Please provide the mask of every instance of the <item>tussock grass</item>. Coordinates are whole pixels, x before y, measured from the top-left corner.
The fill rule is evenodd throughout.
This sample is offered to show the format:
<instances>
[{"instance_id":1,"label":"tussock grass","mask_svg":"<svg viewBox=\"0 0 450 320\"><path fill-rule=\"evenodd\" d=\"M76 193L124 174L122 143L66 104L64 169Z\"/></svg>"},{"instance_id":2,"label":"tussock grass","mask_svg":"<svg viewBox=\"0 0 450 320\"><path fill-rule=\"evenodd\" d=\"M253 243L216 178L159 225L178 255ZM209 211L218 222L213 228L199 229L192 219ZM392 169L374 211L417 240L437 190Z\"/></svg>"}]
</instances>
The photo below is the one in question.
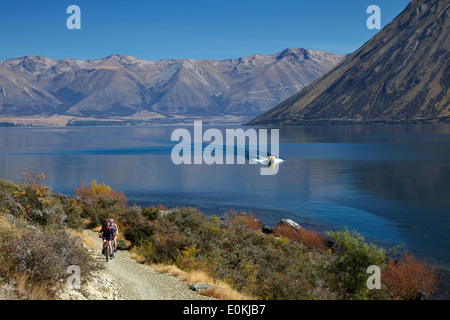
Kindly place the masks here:
<instances>
[{"instance_id":1,"label":"tussock grass","mask_svg":"<svg viewBox=\"0 0 450 320\"><path fill-rule=\"evenodd\" d=\"M175 265L159 264L146 264L152 269L158 272L168 274L180 278L180 280L186 283L206 283L211 285L209 290L201 293L203 295L221 300L248 300L253 298L243 295L233 289L226 283L222 281L215 279L210 276L205 272L200 270L195 270L188 272L181 270Z\"/></svg>"},{"instance_id":2,"label":"tussock grass","mask_svg":"<svg viewBox=\"0 0 450 320\"><path fill-rule=\"evenodd\" d=\"M72 229L68 228L67 231L69 235L73 238L78 238L85 244L90 248L93 249L95 248L95 241L89 235L82 231Z\"/></svg>"},{"instance_id":3,"label":"tussock grass","mask_svg":"<svg viewBox=\"0 0 450 320\"><path fill-rule=\"evenodd\" d=\"M45 283L41 283L36 281L31 280L27 274L23 273L18 273L13 276L9 278L15 279L16 285L16 291L18 295L21 299L34 300L54 300L55 298L52 292L52 288L49 284Z\"/></svg>"}]
</instances>

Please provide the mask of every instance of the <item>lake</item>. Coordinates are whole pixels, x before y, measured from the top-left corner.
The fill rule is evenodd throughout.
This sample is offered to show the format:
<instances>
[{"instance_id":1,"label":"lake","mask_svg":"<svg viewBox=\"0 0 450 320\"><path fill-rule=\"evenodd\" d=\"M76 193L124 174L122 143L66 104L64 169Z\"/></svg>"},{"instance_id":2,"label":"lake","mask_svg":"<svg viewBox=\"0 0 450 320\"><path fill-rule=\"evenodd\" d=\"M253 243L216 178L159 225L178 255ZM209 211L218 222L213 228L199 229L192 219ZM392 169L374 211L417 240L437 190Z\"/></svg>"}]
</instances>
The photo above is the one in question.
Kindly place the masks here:
<instances>
[{"instance_id":1,"label":"lake","mask_svg":"<svg viewBox=\"0 0 450 320\"><path fill-rule=\"evenodd\" d=\"M46 173L48 185L56 192L72 196L81 183L88 184L94 179L126 194L131 203L142 205L163 204L168 207L193 206L210 215L215 214L221 216L230 209L254 212L266 225L273 226L282 218L289 218L303 225L323 232L329 230L355 229L369 239L388 246L403 243L407 249L419 256L438 261L442 267L449 267L450 262L447 245L449 241L450 193L450 124L408 125L342 125L336 126L316 125L279 128L280 138L280 154L286 161L280 164L277 175L260 175L260 164L230 165L174 165L171 160L171 152L175 143L169 140L176 126L128 127L4 128L0 129L0 178L21 181L22 172ZM232 126L217 126L218 129L237 128Z\"/></svg>"}]
</instances>

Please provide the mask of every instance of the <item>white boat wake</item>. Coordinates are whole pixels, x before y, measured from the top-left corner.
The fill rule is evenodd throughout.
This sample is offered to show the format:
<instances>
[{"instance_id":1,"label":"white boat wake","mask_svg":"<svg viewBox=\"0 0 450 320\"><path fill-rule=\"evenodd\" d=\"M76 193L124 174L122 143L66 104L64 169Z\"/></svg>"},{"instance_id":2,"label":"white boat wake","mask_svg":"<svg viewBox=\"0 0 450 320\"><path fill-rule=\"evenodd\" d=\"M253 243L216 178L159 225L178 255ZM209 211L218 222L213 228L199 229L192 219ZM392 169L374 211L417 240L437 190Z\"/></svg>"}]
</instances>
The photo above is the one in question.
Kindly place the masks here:
<instances>
[{"instance_id":1,"label":"white boat wake","mask_svg":"<svg viewBox=\"0 0 450 320\"><path fill-rule=\"evenodd\" d=\"M251 159L254 161L258 162L258 163L271 166L271 165L284 162L285 160L281 158L277 158L273 156L263 157L258 155L258 159Z\"/></svg>"}]
</instances>

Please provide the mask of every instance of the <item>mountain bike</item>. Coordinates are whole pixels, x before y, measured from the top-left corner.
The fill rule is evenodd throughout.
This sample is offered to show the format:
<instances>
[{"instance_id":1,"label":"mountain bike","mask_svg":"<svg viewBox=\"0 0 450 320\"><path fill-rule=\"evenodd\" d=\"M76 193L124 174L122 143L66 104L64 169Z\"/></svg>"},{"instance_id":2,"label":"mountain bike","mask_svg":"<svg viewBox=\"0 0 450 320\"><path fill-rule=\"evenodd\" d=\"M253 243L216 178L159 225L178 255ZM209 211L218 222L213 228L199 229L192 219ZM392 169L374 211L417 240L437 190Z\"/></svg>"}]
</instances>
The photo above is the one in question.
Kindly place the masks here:
<instances>
[{"instance_id":1,"label":"mountain bike","mask_svg":"<svg viewBox=\"0 0 450 320\"><path fill-rule=\"evenodd\" d=\"M113 240L109 240L108 242L107 240L104 250L104 254L106 258L106 262L107 262L115 257L115 253L114 251L115 249L114 242ZM111 243L111 254L109 251L109 243Z\"/></svg>"},{"instance_id":2,"label":"mountain bike","mask_svg":"<svg viewBox=\"0 0 450 320\"><path fill-rule=\"evenodd\" d=\"M111 249L112 251L110 255L112 260L114 257L115 259L115 248L114 237L110 240L111 244Z\"/></svg>"}]
</instances>

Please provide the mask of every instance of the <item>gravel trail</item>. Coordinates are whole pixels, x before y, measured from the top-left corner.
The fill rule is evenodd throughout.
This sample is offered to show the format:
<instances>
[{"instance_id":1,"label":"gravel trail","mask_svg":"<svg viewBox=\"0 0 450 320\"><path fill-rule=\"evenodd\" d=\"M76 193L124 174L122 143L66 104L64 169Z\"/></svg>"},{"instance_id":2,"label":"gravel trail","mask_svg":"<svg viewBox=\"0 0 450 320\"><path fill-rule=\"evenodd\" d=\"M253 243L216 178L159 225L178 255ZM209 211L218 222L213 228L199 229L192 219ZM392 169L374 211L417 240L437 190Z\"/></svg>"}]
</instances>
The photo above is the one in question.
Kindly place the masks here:
<instances>
[{"instance_id":1,"label":"gravel trail","mask_svg":"<svg viewBox=\"0 0 450 320\"><path fill-rule=\"evenodd\" d=\"M111 276L113 282L118 289L120 296L127 300L209 300L212 299L201 295L189 289L188 285L182 282L176 277L154 271L149 267L138 262L131 258L131 252L124 250L120 250L116 253L116 257L108 262L106 262L105 257L101 254L102 242L97 233L92 231L86 230L86 234L95 240L95 258L106 267L104 272Z\"/></svg>"}]
</instances>

